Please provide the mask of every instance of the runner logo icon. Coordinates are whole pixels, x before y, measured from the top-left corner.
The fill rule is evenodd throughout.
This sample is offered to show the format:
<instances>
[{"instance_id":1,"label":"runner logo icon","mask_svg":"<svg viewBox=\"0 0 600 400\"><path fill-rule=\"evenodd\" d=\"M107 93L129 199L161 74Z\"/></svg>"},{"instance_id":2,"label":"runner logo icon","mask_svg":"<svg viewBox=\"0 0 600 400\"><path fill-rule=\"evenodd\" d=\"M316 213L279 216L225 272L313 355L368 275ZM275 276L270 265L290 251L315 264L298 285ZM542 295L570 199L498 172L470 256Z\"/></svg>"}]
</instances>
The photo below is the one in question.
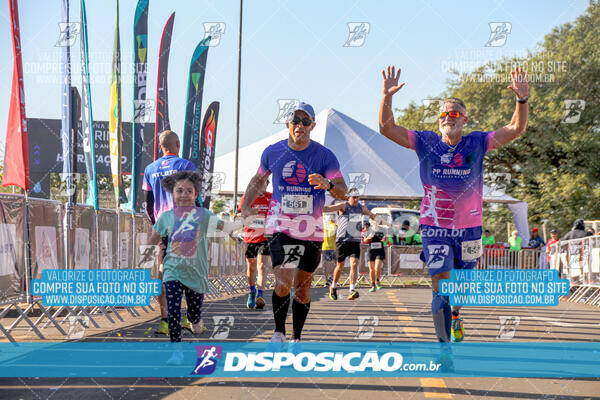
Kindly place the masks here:
<instances>
[{"instance_id":1,"label":"runner logo icon","mask_svg":"<svg viewBox=\"0 0 600 400\"><path fill-rule=\"evenodd\" d=\"M290 120L293 112L299 104L301 100L295 99L278 99L279 110L278 115L273 123L278 124L284 124Z\"/></svg>"},{"instance_id":2,"label":"runner logo icon","mask_svg":"<svg viewBox=\"0 0 600 400\"><path fill-rule=\"evenodd\" d=\"M349 181L349 186L348 184L349 191L353 189L357 190L359 195L363 195L370 180L370 174L367 172L354 172L352 173L348 173Z\"/></svg>"},{"instance_id":3,"label":"runner logo icon","mask_svg":"<svg viewBox=\"0 0 600 400\"><path fill-rule=\"evenodd\" d=\"M348 24L349 34L348 38L343 47L358 47L362 46L365 42L367 34L370 32L370 24L367 22L349 22Z\"/></svg>"},{"instance_id":4,"label":"runner logo icon","mask_svg":"<svg viewBox=\"0 0 600 400\"><path fill-rule=\"evenodd\" d=\"M205 346L196 346L196 351L198 355L196 366L191 374L194 375L207 375L211 374L215 371L217 364L217 359L220 359L222 355L222 346Z\"/></svg>"},{"instance_id":5,"label":"runner logo icon","mask_svg":"<svg viewBox=\"0 0 600 400\"><path fill-rule=\"evenodd\" d=\"M485 46L488 47L499 47L504 46L507 40L508 36L511 32L512 24L508 22L489 22L490 32L490 37L488 41Z\"/></svg>"},{"instance_id":6,"label":"runner logo icon","mask_svg":"<svg viewBox=\"0 0 600 400\"><path fill-rule=\"evenodd\" d=\"M71 22L67 23L62 21L59 25L60 35L55 47L68 47L72 46L75 42L77 37L80 32L80 23L76 22Z\"/></svg>"},{"instance_id":7,"label":"runner logo icon","mask_svg":"<svg viewBox=\"0 0 600 400\"><path fill-rule=\"evenodd\" d=\"M513 339L517 329L520 324L520 316L499 316L499 330L498 334L497 339L506 340Z\"/></svg>"},{"instance_id":8,"label":"runner logo icon","mask_svg":"<svg viewBox=\"0 0 600 400\"><path fill-rule=\"evenodd\" d=\"M429 268L438 268L442 267L444 263L445 257L449 255L449 245L428 245L429 258L427 264Z\"/></svg>"},{"instance_id":9,"label":"runner logo icon","mask_svg":"<svg viewBox=\"0 0 600 400\"><path fill-rule=\"evenodd\" d=\"M356 337L358 339L367 339L365 340L371 339L374 333L376 325L377 327L379 320L378 316L357 316L359 328Z\"/></svg>"},{"instance_id":10,"label":"runner logo icon","mask_svg":"<svg viewBox=\"0 0 600 400\"><path fill-rule=\"evenodd\" d=\"M234 316L213 316L214 325L214 329L212 334L210 338L213 339L223 340L228 338L231 329L234 325Z\"/></svg>"},{"instance_id":11,"label":"runner logo icon","mask_svg":"<svg viewBox=\"0 0 600 400\"><path fill-rule=\"evenodd\" d=\"M305 245L283 245L285 255L284 260L282 264L282 268L297 268L301 259L305 252Z\"/></svg>"},{"instance_id":12,"label":"runner logo icon","mask_svg":"<svg viewBox=\"0 0 600 400\"><path fill-rule=\"evenodd\" d=\"M223 22L208 22L203 24L204 25L205 33L204 39L210 36L210 40L208 46L213 47L219 45L222 36L225 32L226 24Z\"/></svg>"}]
</instances>

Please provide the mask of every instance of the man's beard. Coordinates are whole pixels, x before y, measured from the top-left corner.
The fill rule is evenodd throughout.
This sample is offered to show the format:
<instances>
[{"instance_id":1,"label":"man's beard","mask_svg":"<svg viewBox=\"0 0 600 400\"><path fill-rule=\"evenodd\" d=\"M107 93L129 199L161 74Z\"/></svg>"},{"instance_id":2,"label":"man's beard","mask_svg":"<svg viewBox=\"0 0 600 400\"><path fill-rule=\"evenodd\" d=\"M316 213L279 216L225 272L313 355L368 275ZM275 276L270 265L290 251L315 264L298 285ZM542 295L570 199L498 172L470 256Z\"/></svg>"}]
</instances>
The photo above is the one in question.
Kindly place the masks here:
<instances>
[{"instance_id":1,"label":"man's beard","mask_svg":"<svg viewBox=\"0 0 600 400\"><path fill-rule=\"evenodd\" d=\"M462 134L460 133L456 126L442 125L440 128L441 133L447 136L452 137L459 136Z\"/></svg>"}]
</instances>

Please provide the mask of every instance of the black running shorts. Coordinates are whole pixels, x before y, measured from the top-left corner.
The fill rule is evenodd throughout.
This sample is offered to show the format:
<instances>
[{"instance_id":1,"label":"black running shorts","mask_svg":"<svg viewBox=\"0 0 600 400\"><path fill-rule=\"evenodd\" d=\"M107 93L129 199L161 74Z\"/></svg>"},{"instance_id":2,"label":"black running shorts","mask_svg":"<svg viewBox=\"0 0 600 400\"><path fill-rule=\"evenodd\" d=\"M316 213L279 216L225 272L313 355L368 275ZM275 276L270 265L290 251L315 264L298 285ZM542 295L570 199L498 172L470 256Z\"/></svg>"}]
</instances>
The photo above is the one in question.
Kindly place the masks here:
<instances>
[{"instance_id":1,"label":"black running shorts","mask_svg":"<svg viewBox=\"0 0 600 400\"><path fill-rule=\"evenodd\" d=\"M245 257L251 259L256 258L258 254L265 255L270 255L269 248L267 240L261 242L255 243L246 243Z\"/></svg>"},{"instance_id":2,"label":"black running shorts","mask_svg":"<svg viewBox=\"0 0 600 400\"><path fill-rule=\"evenodd\" d=\"M273 268L280 267L285 264L287 267L298 268L306 272L313 273L320 263L322 242L303 240L292 238L282 233L277 233L268 239L269 247Z\"/></svg>"},{"instance_id":3,"label":"black running shorts","mask_svg":"<svg viewBox=\"0 0 600 400\"><path fill-rule=\"evenodd\" d=\"M336 243L337 261L339 262L343 262L349 257L353 257L360 258L360 242L343 241Z\"/></svg>"}]
</instances>

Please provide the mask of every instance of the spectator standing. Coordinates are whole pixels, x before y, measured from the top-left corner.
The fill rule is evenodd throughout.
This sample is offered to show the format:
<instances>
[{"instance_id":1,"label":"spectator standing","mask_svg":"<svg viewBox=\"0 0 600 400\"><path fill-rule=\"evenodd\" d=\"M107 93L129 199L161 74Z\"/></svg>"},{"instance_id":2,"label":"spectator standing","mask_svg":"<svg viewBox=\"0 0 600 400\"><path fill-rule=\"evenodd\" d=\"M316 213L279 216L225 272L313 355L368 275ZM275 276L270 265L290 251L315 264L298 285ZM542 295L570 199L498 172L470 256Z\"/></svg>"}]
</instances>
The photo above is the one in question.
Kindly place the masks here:
<instances>
[{"instance_id":1,"label":"spectator standing","mask_svg":"<svg viewBox=\"0 0 600 400\"><path fill-rule=\"evenodd\" d=\"M482 243L484 246L489 245L494 245L495 243L495 239L491 234L489 230L485 230L484 233L484 235L482 237Z\"/></svg>"},{"instance_id":2,"label":"spectator standing","mask_svg":"<svg viewBox=\"0 0 600 400\"><path fill-rule=\"evenodd\" d=\"M508 241L509 241L510 249L512 251L520 251L521 249L522 237L518 234L520 233L516 230L512 232L511 236Z\"/></svg>"},{"instance_id":3,"label":"spectator standing","mask_svg":"<svg viewBox=\"0 0 600 400\"><path fill-rule=\"evenodd\" d=\"M551 237L548 241L547 246L547 261L550 262L552 249L552 245L558 242L559 242L559 236L557 231L553 229L550 233Z\"/></svg>"},{"instance_id":4,"label":"spectator standing","mask_svg":"<svg viewBox=\"0 0 600 400\"><path fill-rule=\"evenodd\" d=\"M583 219L576 219L571 230L560 239L562 241L574 239L585 238L583 237L591 236L589 232L586 232L585 228L585 224Z\"/></svg>"},{"instance_id":5,"label":"spectator standing","mask_svg":"<svg viewBox=\"0 0 600 400\"><path fill-rule=\"evenodd\" d=\"M534 249L538 249L542 248L545 244L544 240L543 239L539 234L539 230L537 227L533 227L531 237L528 244L529 247Z\"/></svg>"}]
</instances>

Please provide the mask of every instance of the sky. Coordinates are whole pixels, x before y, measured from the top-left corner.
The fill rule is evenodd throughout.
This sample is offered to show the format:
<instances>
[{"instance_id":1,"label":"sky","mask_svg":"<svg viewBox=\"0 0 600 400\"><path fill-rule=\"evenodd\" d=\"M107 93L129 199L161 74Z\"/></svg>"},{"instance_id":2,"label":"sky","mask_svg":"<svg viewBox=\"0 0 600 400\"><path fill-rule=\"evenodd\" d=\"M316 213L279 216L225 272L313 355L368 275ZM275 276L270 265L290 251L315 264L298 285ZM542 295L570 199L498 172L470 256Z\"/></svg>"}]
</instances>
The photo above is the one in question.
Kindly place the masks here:
<instances>
[{"instance_id":1,"label":"sky","mask_svg":"<svg viewBox=\"0 0 600 400\"><path fill-rule=\"evenodd\" d=\"M439 95L447 88L451 66L465 72L488 61L523 54L528 50L534 50L554 27L574 20L587 9L588 0L546 1L478 1L448 2L422 0L404 1L255 1L246 0L243 5L240 140L241 147L284 129L284 125L277 122L280 99L299 99L313 105L317 113L325 108L335 108L377 131L382 84L381 70L390 63L402 68L401 81L407 84L394 98L394 107L401 108ZM224 23L225 30L218 44L209 49L203 101L203 112L212 100L221 102L215 154L220 155L235 149L239 14L239 2L230 0L212 1L150 0L148 46L148 99L155 99L159 44L163 27L172 11L176 13L169 64L169 108L172 130L183 133L189 63L194 49L205 34L205 23ZM26 112L29 118L60 118L61 96L60 47L56 47L61 17L61 0L20 0L19 5L23 59ZM108 120L110 74L115 25L116 0L87 0L88 39L91 65L91 92L94 120ZM124 73L122 83L123 121L132 121L133 75L127 71L132 62L133 44L133 20L137 0L121 0L119 8L122 61ZM8 1L0 2L1 30L0 51L5 55L0 61L0 145L3 150L12 74L12 49ZM500 39L486 46L490 38L490 23L504 22L510 29L503 46ZM79 38L71 48L74 87L81 85ZM349 23L362 23L366 34L363 39L350 40ZM70 20L79 23L79 1L71 1Z\"/></svg>"}]
</instances>

